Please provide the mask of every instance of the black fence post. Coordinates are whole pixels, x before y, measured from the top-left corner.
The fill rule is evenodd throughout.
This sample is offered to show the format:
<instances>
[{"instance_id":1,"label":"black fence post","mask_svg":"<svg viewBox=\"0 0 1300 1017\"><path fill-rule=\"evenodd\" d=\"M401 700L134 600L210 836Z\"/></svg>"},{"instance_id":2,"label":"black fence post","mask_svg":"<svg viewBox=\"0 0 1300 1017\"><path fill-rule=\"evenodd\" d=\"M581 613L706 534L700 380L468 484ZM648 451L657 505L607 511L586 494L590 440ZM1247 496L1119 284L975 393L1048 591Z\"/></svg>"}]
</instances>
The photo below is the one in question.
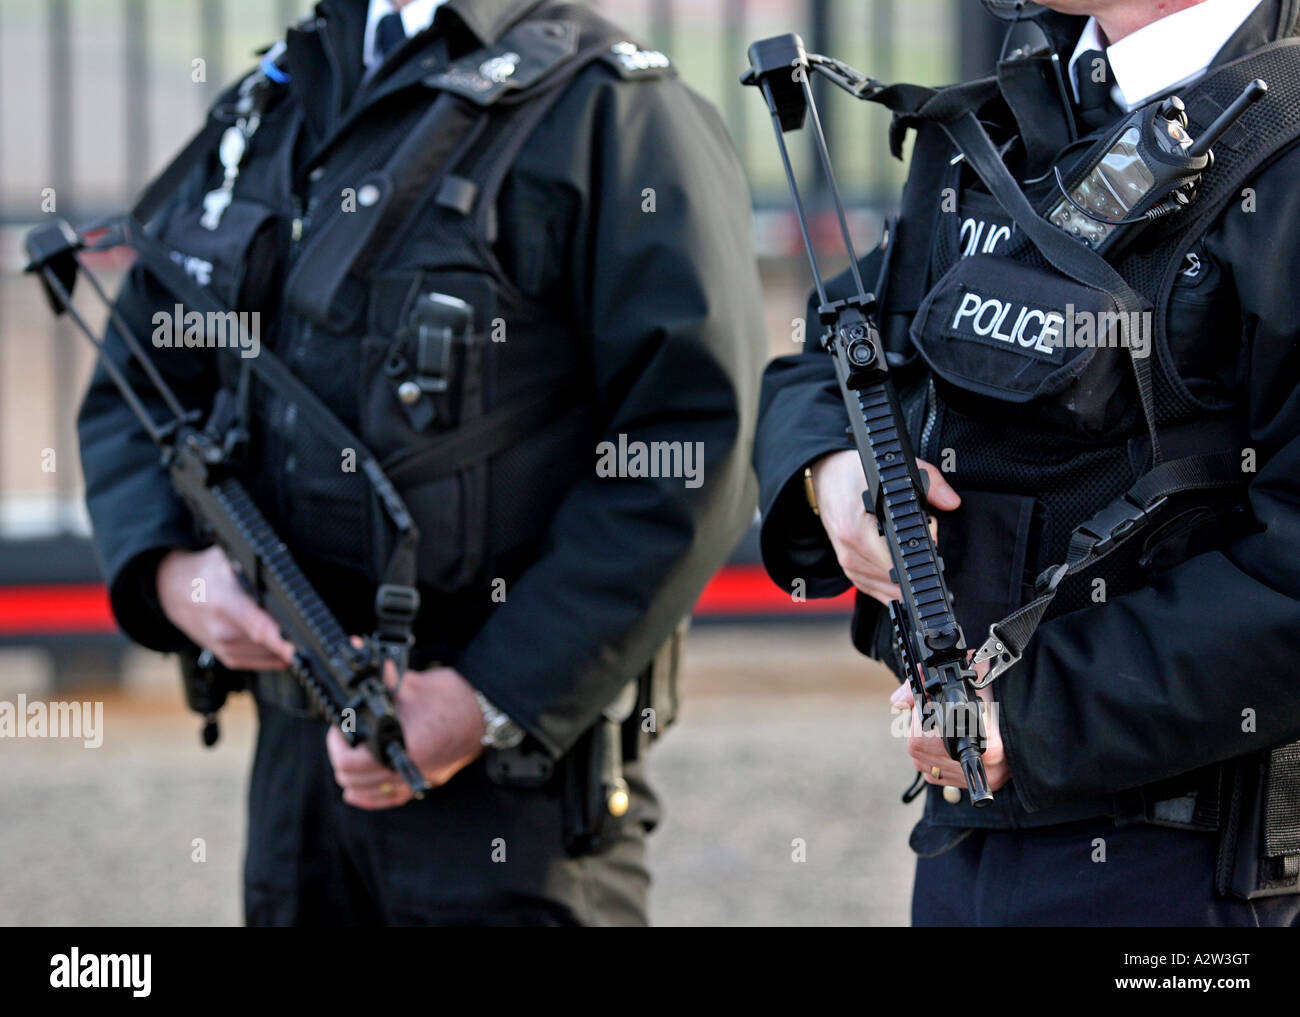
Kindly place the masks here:
<instances>
[{"instance_id":1,"label":"black fence post","mask_svg":"<svg viewBox=\"0 0 1300 1017\"><path fill-rule=\"evenodd\" d=\"M958 6L958 25L961 39L960 62L960 76L963 81L989 75L995 68L1007 27L1006 23L994 17L977 0L953 0Z\"/></svg>"},{"instance_id":2,"label":"black fence post","mask_svg":"<svg viewBox=\"0 0 1300 1017\"><path fill-rule=\"evenodd\" d=\"M870 6L869 22L868 26L871 60L867 73L883 82L892 82L894 78L894 53L897 43L897 24L894 0L873 0ZM891 194L893 180L890 170L890 157L881 137L877 136L869 139L868 165L871 169L870 201L890 204L895 196Z\"/></svg>"},{"instance_id":3,"label":"black fence post","mask_svg":"<svg viewBox=\"0 0 1300 1017\"><path fill-rule=\"evenodd\" d=\"M224 0L201 0L200 9L200 47L205 69L206 91L214 98L221 90L225 83L224 68L224 46L225 42L224 21Z\"/></svg>"},{"instance_id":4,"label":"black fence post","mask_svg":"<svg viewBox=\"0 0 1300 1017\"><path fill-rule=\"evenodd\" d=\"M47 9L48 63L47 90L50 131L49 138L49 182L54 191L60 214L66 218L74 211L72 164L73 157L71 20L68 0L49 0Z\"/></svg>"},{"instance_id":5,"label":"black fence post","mask_svg":"<svg viewBox=\"0 0 1300 1017\"><path fill-rule=\"evenodd\" d=\"M276 10L277 30L282 30L296 21L301 5L295 0L278 0ZM283 38L283 31L277 38Z\"/></svg>"},{"instance_id":6,"label":"black fence post","mask_svg":"<svg viewBox=\"0 0 1300 1017\"><path fill-rule=\"evenodd\" d=\"M739 86L739 78L746 66L745 54L750 41L747 36L747 0L726 0L724 23L720 32L722 50L720 64L722 71L726 113L734 145L744 166L750 165L747 109L752 98L748 93L753 90Z\"/></svg>"},{"instance_id":7,"label":"black fence post","mask_svg":"<svg viewBox=\"0 0 1300 1017\"><path fill-rule=\"evenodd\" d=\"M124 118L125 148L125 181L129 192L134 193L144 186L149 168L149 151L150 141L148 95L149 71L147 53L147 5L145 0L123 0Z\"/></svg>"},{"instance_id":8,"label":"black fence post","mask_svg":"<svg viewBox=\"0 0 1300 1017\"><path fill-rule=\"evenodd\" d=\"M675 13L673 0L653 0L651 11L651 31L652 45L657 49L670 55L675 32Z\"/></svg>"},{"instance_id":9,"label":"black fence post","mask_svg":"<svg viewBox=\"0 0 1300 1017\"><path fill-rule=\"evenodd\" d=\"M829 54L835 49L832 39L832 0L809 0L809 31L805 41L810 52ZM827 102L829 84L819 75L812 75L810 83L821 119L821 123L828 149L833 155L836 151L835 138L835 119ZM820 208L828 193L828 188L822 174L818 172L809 176L812 185L809 189L812 199L809 206L814 209ZM814 133L809 129L806 133L811 166L819 166L818 150Z\"/></svg>"},{"instance_id":10,"label":"black fence post","mask_svg":"<svg viewBox=\"0 0 1300 1017\"><path fill-rule=\"evenodd\" d=\"M78 216L74 191L72 96L72 33L69 0L49 0L47 21L49 54L48 96L50 121L49 182L59 216L76 222ZM75 481L71 467L71 428L67 406L73 387L73 338L64 319L60 317L51 330L49 347L51 376L55 397L50 408L51 444L56 456L55 469L56 515L60 531L70 527L69 504L75 493Z\"/></svg>"}]
</instances>

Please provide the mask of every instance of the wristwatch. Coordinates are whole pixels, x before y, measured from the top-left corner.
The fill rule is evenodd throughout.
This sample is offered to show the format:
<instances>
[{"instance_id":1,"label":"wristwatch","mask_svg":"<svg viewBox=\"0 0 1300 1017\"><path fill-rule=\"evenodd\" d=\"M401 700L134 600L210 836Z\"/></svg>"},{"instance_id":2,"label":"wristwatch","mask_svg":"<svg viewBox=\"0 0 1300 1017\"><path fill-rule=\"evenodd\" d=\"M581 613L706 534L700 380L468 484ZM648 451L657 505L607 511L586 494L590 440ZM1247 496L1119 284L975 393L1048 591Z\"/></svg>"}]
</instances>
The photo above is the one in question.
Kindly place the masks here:
<instances>
[{"instance_id":1,"label":"wristwatch","mask_svg":"<svg viewBox=\"0 0 1300 1017\"><path fill-rule=\"evenodd\" d=\"M482 712L485 728L481 743L486 747L496 749L509 749L518 746L524 739L526 732L508 716L497 708L489 699L480 692L476 692L476 697Z\"/></svg>"}]
</instances>

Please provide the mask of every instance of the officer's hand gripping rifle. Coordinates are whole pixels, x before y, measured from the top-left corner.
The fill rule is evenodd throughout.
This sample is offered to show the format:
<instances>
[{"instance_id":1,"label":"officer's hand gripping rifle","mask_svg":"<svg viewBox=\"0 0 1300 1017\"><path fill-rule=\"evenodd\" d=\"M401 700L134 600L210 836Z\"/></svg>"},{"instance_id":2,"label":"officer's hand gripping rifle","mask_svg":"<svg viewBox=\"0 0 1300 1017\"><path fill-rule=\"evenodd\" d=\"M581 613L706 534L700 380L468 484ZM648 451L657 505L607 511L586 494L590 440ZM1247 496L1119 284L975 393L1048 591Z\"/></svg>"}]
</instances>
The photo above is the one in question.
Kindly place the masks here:
<instances>
[{"instance_id":1,"label":"officer's hand gripping rifle","mask_svg":"<svg viewBox=\"0 0 1300 1017\"><path fill-rule=\"evenodd\" d=\"M855 444L866 476L865 509L875 517L892 559L891 578L899 585L903 599L888 606L900 662L928 731L939 726L949 756L961 764L973 805L983 806L992 801L982 757L984 746L982 704L974 693L977 675L967 662L967 651L942 574L942 564L930 533L925 505L926 484L918 468L892 383L881 338L874 320L874 297L865 291L809 80L815 70L858 98L875 84L842 63L806 52L799 36L791 34L759 41L749 48L750 69L741 82L758 87L767 101L818 294L823 347L832 357ZM856 289L852 296L832 302L828 298L809 233L807 219L785 141L784 132L801 128L809 115L827 183L835 205Z\"/></svg>"},{"instance_id":2,"label":"officer's hand gripping rifle","mask_svg":"<svg viewBox=\"0 0 1300 1017\"><path fill-rule=\"evenodd\" d=\"M276 622L296 650L289 669L318 710L341 730L350 745L365 744L380 764L393 769L419 798L430 788L405 748L403 733L382 675L383 660L392 659L403 671L406 648L377 633L357 647L303 574L235 474L228 445L198 426L199 412L184 410L94 276L89 270L82 271L110 311L110 316L132 357L138 362L173 417L160 426L71 301L71 291L80 266L79 251L115 247L123 238L109 230L109 239L92 244L62 221L36 228L27 236L28 271L39 273L55 314L67 313L96 350L103 367L162 454L162 462L197 522L225 552L248 591ZM413 588L388 589L390 607L403 617L413 618L419 601ZM205 744L215 742L215 723L210 713L204 732Z\"/></svg>"}]
</instances>

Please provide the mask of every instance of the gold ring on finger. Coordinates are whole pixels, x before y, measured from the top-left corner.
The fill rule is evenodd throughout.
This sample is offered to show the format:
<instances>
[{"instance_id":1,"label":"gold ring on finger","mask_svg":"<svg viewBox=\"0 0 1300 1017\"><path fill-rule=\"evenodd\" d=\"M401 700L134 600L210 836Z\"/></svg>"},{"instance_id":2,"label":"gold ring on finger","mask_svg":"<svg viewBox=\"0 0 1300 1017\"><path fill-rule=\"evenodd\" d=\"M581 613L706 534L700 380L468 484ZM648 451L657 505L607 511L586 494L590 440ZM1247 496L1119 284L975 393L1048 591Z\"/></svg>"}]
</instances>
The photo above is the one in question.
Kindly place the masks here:
<instances>
[{"instance_id":1,"label":"gold ring on finger","mask_svg":"<svg viewBox=\"0 0 1300 1017\"><path fill-rule=\"evenodd\" d=\"M930 774L933 778L937 779L941 777L941 768L937 765L933 765L930 769Z\"/></svg>"},{"instance_id":2,"label":"gold ring on finger","mask_svg":"<svg viewBox=\"0 0 1300 1017\"><path fill-rule=\"evenodd\" d=\"M385 782L380 785L379 790L380 793L386 796L391 796L395 791L395 785L391 782Z\"/></svg>"}]
</instances>

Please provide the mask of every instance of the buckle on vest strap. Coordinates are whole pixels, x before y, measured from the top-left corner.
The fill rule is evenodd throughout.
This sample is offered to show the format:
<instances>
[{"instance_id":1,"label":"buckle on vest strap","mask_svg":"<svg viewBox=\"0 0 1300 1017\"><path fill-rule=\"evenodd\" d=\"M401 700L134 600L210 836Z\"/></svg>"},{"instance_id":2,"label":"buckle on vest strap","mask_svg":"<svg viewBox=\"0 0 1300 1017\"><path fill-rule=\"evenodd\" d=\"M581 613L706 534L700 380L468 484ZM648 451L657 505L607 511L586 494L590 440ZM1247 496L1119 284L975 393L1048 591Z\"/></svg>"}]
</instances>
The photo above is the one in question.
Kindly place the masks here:
<instances>
[{"instance_id":1,"label":"buckle on vest strap","mask_svg":"<svg viewBox=\"0 0 1300 1017\"><path fill-rule=\"evenodd\" d=\"M1101 556L1118 543L1130 536L1138 528L1147 525L1150 515L1168 500L1164 497L1158 498L1146 508L1136 502L1126 493L1101 510L1086 522L1077 527L1071 538L1071 560L1091 555Z\"/></svg>"},{"instance_id":2,"label":"buckle on vest strap","mask_svg":"<svg viewBox=\"0 0 1300 1017\"><path fill-rule=\"evenodd\" d=\"M392 584L381 584L378 588L375 600L375 608L378 625L381 634L396 632L399 627L409 630L414 621L420 605L420 597L417 589L411 586Z\"/></svg>"},{"instance_id":3,"label":"buckle on vest strap","mask_svg":"<svg viewBox=\"0 0 1300 1017\"><path fill-rule=\"evenodd\" d=\"M393 661L400 682L407 668L409 652L415 641L411 629L420 605L419 591L413 586L393 584L380 584L375 597L376 627L372 644L379 654L381 663L384 659Z\"/></svg>"}]
</instances>

